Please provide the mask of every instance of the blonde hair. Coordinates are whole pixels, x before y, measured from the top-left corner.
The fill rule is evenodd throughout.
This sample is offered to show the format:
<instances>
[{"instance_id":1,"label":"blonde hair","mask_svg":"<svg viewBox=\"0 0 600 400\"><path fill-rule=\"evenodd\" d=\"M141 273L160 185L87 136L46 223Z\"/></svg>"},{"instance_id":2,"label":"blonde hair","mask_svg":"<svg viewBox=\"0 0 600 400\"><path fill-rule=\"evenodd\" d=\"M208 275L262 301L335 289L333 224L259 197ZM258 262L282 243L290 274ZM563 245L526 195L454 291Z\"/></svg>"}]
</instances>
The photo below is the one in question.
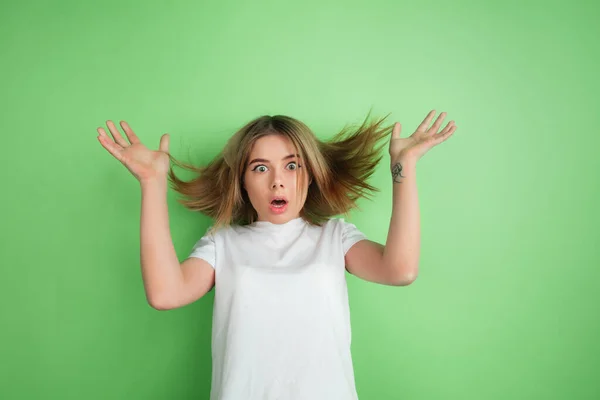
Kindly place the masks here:
<instances>
[{"instance_id":1,"label":"blonde hair","mask_svg":"<svg viewBox=\"0 0 600 400\"><path fill-rule=\"evenodd\" d=\"M297 190L303 179L301 174L308 173L312 179L300 216L312 225L320 225L331 217L342 214L346 215L357 206L356 201L361 197L367 198L378 189L367 182L382 157L380 152L389 139L393 126L381 126L387 116L368 123L370 111L361 126L357 127L347 125L329 140L321 141L316 137L311 129L299 120L283 115L263 115L247 123L230 138L222 151L206 165L197 167L180 161L170 156L172 163L182 168L194 172L195 177L188 181L178 179L172 165L168 175L173 189L185 198L177 200L190 210L200 212L214 219L213 229L232 224L244 225L253 223L257 218L257 214L251 204L242 184L245 170L253 143L261 137L275 133L289 138L302 160L304 168L298 169Z\"/></svg>"}]
</instances>

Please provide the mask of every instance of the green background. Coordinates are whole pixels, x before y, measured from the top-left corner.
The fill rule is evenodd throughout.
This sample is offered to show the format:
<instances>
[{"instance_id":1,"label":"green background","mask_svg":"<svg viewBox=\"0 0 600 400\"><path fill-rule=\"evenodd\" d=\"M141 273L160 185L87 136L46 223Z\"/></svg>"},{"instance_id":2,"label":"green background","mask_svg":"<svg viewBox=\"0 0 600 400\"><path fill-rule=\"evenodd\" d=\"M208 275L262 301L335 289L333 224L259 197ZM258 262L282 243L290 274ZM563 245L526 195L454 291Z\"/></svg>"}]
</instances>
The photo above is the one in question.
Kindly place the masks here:
<instances>
[{"instance_id":1,"label":"green background","mask_svg":"<svg viewBox=\"0 0 600 400\"><path fill-rule=\"evenodd\" d=\"M490 3L471 1L300 1L155 2L115 0L90 3L77 1L2 3L0 11L1 75L1 259L0 399L207 399L210 388L210 334L214 291L189 306L166 312L155 311L145 301L139 263L140 188L133 176L98 143L96 129L108 120L126 120L148 146L156 150L161 134L171 133L171 153L185 161L206 162L215 156L236 129L261 114L287 114L306 122L320 138L328 138L348 123L360 123L370 109L403 124L403 136L410 134L429 110L446 111L459 127L454 136L422 157L417 168L422 234L420 276L408 287L384 287L348 275L353 329L353 355L360 399L600 399L600 239L598 129L600 7L589 1L498 1ZM372 201L364 200L349 219L373 240L385 242L392 207L388 153L370 181L380 189ZM182 261L211 221L207 217L185 210L170 190L168 196L173 240Z\"/></svg>"}]
</instances>

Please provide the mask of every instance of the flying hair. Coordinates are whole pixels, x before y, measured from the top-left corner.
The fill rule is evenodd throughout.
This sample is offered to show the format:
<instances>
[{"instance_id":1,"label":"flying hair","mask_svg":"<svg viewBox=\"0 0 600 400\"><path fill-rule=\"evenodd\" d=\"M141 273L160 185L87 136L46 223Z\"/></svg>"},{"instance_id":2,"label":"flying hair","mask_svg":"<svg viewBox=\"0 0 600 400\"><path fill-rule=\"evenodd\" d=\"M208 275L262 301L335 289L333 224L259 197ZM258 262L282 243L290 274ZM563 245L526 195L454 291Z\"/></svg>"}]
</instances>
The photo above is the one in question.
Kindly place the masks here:
<instances>
[{"instance_id":1,"label":"flying hair","mask_svg":"<svg viewBox=\"0 0 600 400\"><path fill-rule=\"evenodd\" d=\"M253 223L258 217L242 184L246 166L253 143L261 137L274 134L288 137L302 160L304 168L298 169L298 174L308 173L312 179L300 216L311 224L320 226L330 218L339 215L347 215L352 209L359 208L356 201L362 197L370 199L373 192L379 192L377 188L369 184L368 180L383 157L381 150L388 142L393 126L382 124L389 115L369 122L370 112L360 126L347 125L328 140L319 140L308 126L296 119L285 115L263 115L247 123L232 135L220 153L205 165L196 166L176 159L170 155L172 163L168 175L173 190L183 196L177 201L190 210L203 213L214 220L213 229L232 224L244 225ZM195 175L189 180L185 181L177 177L174 170L175 165L191 172ZM300 175L297 180L297 194L302 180Z\"/></svg>"}]
</instances>

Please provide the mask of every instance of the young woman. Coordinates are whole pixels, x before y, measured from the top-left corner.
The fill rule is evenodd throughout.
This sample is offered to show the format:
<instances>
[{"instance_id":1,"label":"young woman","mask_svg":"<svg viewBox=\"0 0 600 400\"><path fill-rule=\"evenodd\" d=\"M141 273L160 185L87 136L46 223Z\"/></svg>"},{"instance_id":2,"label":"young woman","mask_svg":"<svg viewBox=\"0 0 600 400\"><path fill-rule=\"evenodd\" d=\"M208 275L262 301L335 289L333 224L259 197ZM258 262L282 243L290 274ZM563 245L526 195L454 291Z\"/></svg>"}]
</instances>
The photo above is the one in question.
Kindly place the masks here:
<instances>
[{"instance_id":1,"label":"young woman","mask_svg":"<svg viewBox=\"0 0 600 400\"><path fill-rule=\"evenodd\" d=\"M263 116L251 121L236 132L219 155L206 166L197 167L177 161L169 153L169 134L162 135L158 152L145 147L126 122L120 123L129 141L123 138L112 121L106 122L113 139L100 127L98 139L106 150L125 165L140 182L142 195L141 222L141 266L146 296L150 305L161 310L177 308L195 301L215 287L212 335L212 373L211 400L294 399L312 400L357 399L351 355L351 331L345 271L371 282L398 286L410 284L417 277L420 240L419 216L415 164L429 149L450 137L457 128L452 121L439 131L445 116L442 112L430 128L435 113L433 109L409 138L400 138L401 124L382 127L383 118L370 124L366 121L357 129L346 127L330 140L320 141L304 123L287 116ZM345 215L356 206L356 200L377 189L366 183L381 159L380 150L389 141L393 190L393 208L385 246L369 240L352 224L334 216ZM175 252L169 228L166 194L169 178L175 190L187 199L179 201L191 210L203 212L216 222L195 245L187 259L180 263ZM197 173L190 181L183 181L174 174L170 162Z\"/></svg>"}]
</instances>

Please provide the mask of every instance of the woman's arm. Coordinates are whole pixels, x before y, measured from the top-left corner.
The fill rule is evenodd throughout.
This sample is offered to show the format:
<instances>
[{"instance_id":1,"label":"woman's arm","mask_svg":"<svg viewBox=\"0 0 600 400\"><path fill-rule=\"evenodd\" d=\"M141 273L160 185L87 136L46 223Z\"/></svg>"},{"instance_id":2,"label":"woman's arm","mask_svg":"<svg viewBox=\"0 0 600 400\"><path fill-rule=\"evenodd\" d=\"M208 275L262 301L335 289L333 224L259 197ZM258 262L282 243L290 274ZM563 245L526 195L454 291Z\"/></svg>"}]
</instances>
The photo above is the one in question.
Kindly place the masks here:
<instances>
[{"instance_id":1,"label":"woman's arm","mask_svg":"<svg viewBox=\"0 0 600 400\"><path fill-rule=\"evenodd\" d=\"M420 214L418 200L416 178L416 165L419 159L431 149L451 137L458 127L451 120L439 133L438 131L446 115L445 111L441 113L431 127L429 126L436 112L431 110L412 135L406 138L401 138L401 123L395 122L390 141L391 170L393 181L393 202L391 219L385 246L374 242L364 240L354 245L348 252L346 256L347 269L358 276L371 281L401 286L411 284L418 276L420 249Z\"/></svg>"},{"instance_id":2,"label":"woman's arm","mask_svg":"<svg viewBox=\"0 0 600 400\"><path fill-rule=\"evenodd\" d=\"M418 200L416 177L416 160L406 157L393 162L391 168L393 180L393 201L391 218L385 247L383 251L382 260L384 267L391 270L398 281L408 284L414 281L418 274L420 251L420 212Z\"/></svg>"},{"instance_id":3,"label":"woman's arm","mask_svg":"<svg viewBox=\"0 0 600 400\"><path fill-rule=\"evenodd\" d=\"M150 305L155 308L166 308L167 304L173 302L173 298L183 283L183 276L179 261L176 255L171 236L168 217L167 196L167 180L162 177L141 182L141 205L140 254L142 274L146 296Z\"/></svg>"},{"instance_id":4,"label":"woman's arm","mask_svg":"<svg viewBox=\"0 0 600 400\"><path fill-rule=\"evenodd\" d=\"M173 244L170 232L166 197L167 191L167 172L169 168L169 135L165 134L161 138L158 152L149 150L141 141L125 121L120 121L129 143L121 134L113 122L109 120L107 125L113 138L112 140L101 126L98 130L98 139L102 146L128 169L140 183L142 199L141 210L141 247L140 251L142 274L146 296L150 305L161 310L175 308L191 302L204 295L215 283L215 273L213 267L207 262L198 258L185 260L180 266Z\"/></svg>"},{"instance_id":5,"label":"woman's arm","mask_svg":"<svg viewBox=\"0 0 600 400\"><path fill-rule=\"evenodd\" d=\"M395 286L407 286L417 278L420 249L420 221L416 179L416 161L409 158L401 158L392 163L393 193L393 204L389 228L385 246L371 240L363 240L358 242L350 248L345 257L346 268L348 272L364 280L381 284Z\"/></svg>"}]
</instances>

